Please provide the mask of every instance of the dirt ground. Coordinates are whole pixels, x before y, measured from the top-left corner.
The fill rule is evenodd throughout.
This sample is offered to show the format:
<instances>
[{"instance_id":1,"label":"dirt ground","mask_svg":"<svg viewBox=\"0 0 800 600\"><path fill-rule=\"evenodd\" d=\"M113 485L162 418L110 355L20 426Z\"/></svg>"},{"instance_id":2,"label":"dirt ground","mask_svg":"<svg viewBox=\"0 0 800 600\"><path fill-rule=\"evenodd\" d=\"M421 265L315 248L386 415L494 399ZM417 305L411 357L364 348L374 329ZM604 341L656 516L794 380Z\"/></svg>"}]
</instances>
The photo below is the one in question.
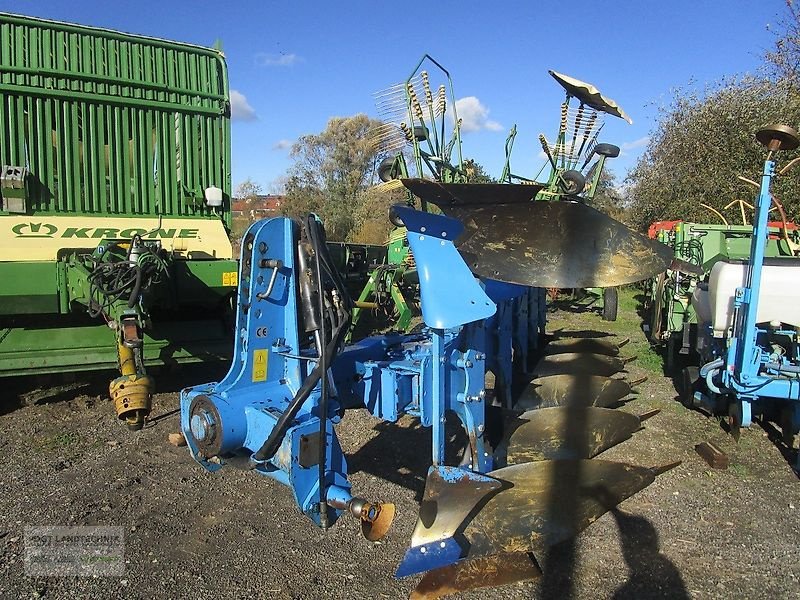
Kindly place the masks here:
<instances>
[{"instance_id":1,"label":"dirt ground","mask_svg":"<svg viewBox=\"0 0 800 600\"><path fill-rule=\"evenodd\" d=\"M186 449L169 445L168 434L179 430L177 389L221 376L207 368L186 370L159 378L152 421L142 432L130 433L115 420L105 389L107 378L79 376L75 383L54 385L30 380L5 382L0 414L0 449L5 461L0 478L0 595L4 598L394 598L406 597L419 579L396 580L391 576L407 546L414 525L430 453L429 432L406 418L397 425L383 424L363 411L350 412L337 430L352 472L351 482L358 495L397 503L398 517L386 540L373 544L359 537L357 523L344 518L324 533L299 513L287 488L250 472L228 469L210 475L191 459ZM674 383L660 371L660 360L650 349L640 330L632 292L625 292L618 322L605 324L594 310L551 312L548 331L576 332L598 330L632 339L623 353L639 357L629 367L629 379L648 376L637 397L620 409L639 414L654 408L662 409L633 438L603 454L600 458L652 466L679 460L683 463L594 523L578 538L554 548L543 561L544 580L464 595L469 598L800 598L800 484L788 461L793 457L775 442L770 430L758 425L744 431L737 445L714 418L685 409L676 401ZM126 570L122 577L77 578L27 577L23 569L25 525L124 525ZM693 450L703 440L713 441L729 453L731 466L725 471L712 470Z\"/></svg>"}]
</instances>

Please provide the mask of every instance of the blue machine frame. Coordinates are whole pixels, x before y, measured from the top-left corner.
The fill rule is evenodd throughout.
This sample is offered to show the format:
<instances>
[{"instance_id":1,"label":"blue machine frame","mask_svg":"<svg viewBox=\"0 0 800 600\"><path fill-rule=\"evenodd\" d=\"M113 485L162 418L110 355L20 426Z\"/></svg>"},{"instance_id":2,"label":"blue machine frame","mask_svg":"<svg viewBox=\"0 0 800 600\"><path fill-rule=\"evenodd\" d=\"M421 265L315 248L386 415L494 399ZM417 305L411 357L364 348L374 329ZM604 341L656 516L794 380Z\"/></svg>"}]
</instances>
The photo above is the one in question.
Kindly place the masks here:
<instances>
[{"instance_id":1,"label":"blue machine frame","mask_svg":"<svg viewBox=\"0 0 800 600\"><path fill-rule=\"evenodd\" d=\"M756 208L756 219L751 243L750 258L747 264L745 285L736 289L734 297L734 321L732 334L727 347L716 345L715 358L701 367L699 373L710 393L694 392L695 404L704 406L713 412L720 408L719 401L733 408L740 426L750 426L754 414L760 414L776 404L788 414L789 418L783 422L783 427L790 427L793 435L800 427L800 358L797 354L798 333L794 330L773 329L768 330L758 326L757 318L768 229L768 215L772 201L770 187L775 174L776 163L768 158L764 164ZM795 353L784 355L770 351L764 341L769 334L783 336L792 340Z\"/></svg>"},{"instance_id":2,"label":"blue machine frame","mask_svg":"<svg viewBox=\"0 0 800 600\"><path fill-rule=\"evenodd\" d=\"M421 333L406 335L390 334L367 338L343 350L330 365L328 412L320 416L320 384L316 386L291 423L275 455L262 462L252 458L268 437L319 358L311 346L303 347L298 296L297 223L283 217L254 223L244 236L240 269L234 361L223 381L186 388L181 393L181 426L192 456L210 472L237 460L249 462L249 467L292 488L299 509L320 526L335 521L351 498L346 461L333 427L346 409L365 406L375 417L394 422L406 413L419 418L422 425L433 429L432 464L445 479L479 476L493 469L491 452L485 441L486 370L495 372L498 395L510 403L512 355L524 368L544 329L545 290L492 281L483 283L474 277L453 244L464 227L455 219L409 209L400 209L420 273L422 315L427 328ZM457 414L470 440L468 468L445 468L445 412ZM325 418L325 490L320 490L318 472L320 418ZM320 507L323 499L328 498L328 513L321 518Z\"/></svg>"}]
</instances>

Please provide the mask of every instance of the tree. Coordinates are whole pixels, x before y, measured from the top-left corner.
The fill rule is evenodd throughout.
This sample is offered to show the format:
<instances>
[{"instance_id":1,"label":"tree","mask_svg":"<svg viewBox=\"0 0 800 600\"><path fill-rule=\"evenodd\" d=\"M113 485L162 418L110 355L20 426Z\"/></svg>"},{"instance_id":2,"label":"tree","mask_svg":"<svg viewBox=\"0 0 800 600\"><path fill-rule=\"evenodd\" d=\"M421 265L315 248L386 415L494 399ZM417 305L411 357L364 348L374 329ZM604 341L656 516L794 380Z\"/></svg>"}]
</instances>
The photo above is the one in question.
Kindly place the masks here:
<instances>
[{"instance_id":1,"label":"tree","mask_svg":"<svg viewBox=\"0 0 800 600\"><path fill-rule=\"evenodd\" d=\"M294 162L288 173L286 185L286 198L282 207L284 214L297 217L312 211L319 214L324 221L329 240L346 240L359 227L359 215L363 215L363 205L366 200L365 191L376 179L377 168L384 155L377 150L369 132L381 124L363 114L348 117L335 117L330 119L325 129L321 133L302 136L293 146L290 155Z\"/></svg>"},{"instance_id":2,"label":"tree","mask_svg":"<svg viewBox=\"0 0 800 600\"><path fill-rule=\"evenodd\" d=\"M467 183L495 183L496 179L487 174L483 166L475 161L474 159L465 159L463 162L463 169L465 173Z\"/></svg>"},{"instance_id":3,"label":"tree","mask_svg":"<svg viewBox=\"0 0 800 600\"><path fill-rule=\"evenodd\" d=\"M706 204L728 216L731 222L739 223L738 210L724 209L730 202L741 199L752 203L757 191L736 178L740 175L758 181L765 150L754 138L756 131L769 124L785 124L797 128L800 124L800 10L791 0L787 0L787 10L775 30L775 47L764 54L764 76L732 79L710 86L704 94L677 92L671 104L661 109L658 123L645 152L627 178L628 189L629 219L634 226L644 229L654 220L681 219L703 222L718 222L718 217L700 205ZM777 179L773 186L773 194L784 203L790 219L800 220L800 180L795 171ZM781 153L778 158L784 164L797 155L798 151Z\"/></svg>"},{"instance_id":4,"label":"tree","mask_svg":"<svg viewBox=\"0 0 800 600\"><path fill-rule=\"evenodd\" d=\"M262 189L261 185L255 182L249 177L247 179L239 184L233 194L234 198L241 200L251 200L262 193Z\"/></svg>"},{"instance_id":5,"label":"tree","mask_svg":"<svg viewBox=\"0 0 800 600\"><path fill-rule=\"evenodd\" d=\"M752 202L756 190L736 179L740 175L757 180L766 153L754 137L755 132L767 124L784 123L796 126L800 123L800 95L796 86L788 80L771 81L764 79L747 78L724 82L712 88L703 96L691 93L678 95L669 107L662 108L658 124L645 152L627 178L628 187L629 218L633 226L644 229L655 220L680 219L701 222L717 222L717 218L700 204L706 204L725 214L735 217L736 213L723 208L733 200L742 199ZM783 201L791 219L800 218L800 188L797 177L783 177L778 180L773 189L776 196ZM787 161L798 153L781 154L780 161Z\"/></svg>"},{"instance_id":6,"label":"tree","mask_svg":"<svg viewBox=\"0 0 800 600\"><path fill-rule=\"evenodd\" d=\"M602 171L595 193L589 204L598 210L618 220L623 220L625 211L616 176L607 168Z\"/></svg>"},{"instance_id":7,"label":"tree","mask_svg":"<svg viewBox=\"0 0 800 600\"><path fill-rule=\"evenodd\" d=\"M786 0L787 11L780 19L774 31L775 39L775 44L773 49L766 52L764 57L769 75L778 80L787 80L800 84L800 9L794 4L793 0Z\"/></svg>"}]
</instances>

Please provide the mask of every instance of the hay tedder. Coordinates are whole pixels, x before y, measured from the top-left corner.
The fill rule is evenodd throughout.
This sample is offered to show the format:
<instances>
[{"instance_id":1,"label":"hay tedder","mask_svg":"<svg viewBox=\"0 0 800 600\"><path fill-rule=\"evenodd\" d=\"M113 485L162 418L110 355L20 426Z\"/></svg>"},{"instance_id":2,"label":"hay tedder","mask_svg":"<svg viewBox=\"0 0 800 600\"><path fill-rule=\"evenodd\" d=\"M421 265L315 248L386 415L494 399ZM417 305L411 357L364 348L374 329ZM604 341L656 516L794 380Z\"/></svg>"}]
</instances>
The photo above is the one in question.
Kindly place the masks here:
<instances>
[{"instance_id":1,"label":"hay tedder","mask_svg":"<svg viewBox=\"0 0 800 600\"><path fill-rule=\"evenodd\" d=\"M771 195L771 181L787 172L800 161L797 157L777 171L775 153L797 148L800 144L800 136L788 126L774 125L758 131L756 137L768 150L755 205L756 212L748 254L744 260L719 260L712 268L707 282L698 283L692 295L691 304L696 315L698 332L695 347L700 359L699 366L688 366L683 371L682 402L689 407L698 407L710 412L727 416L732 432L737 439L740 427L749 426L754 418L779 423L785 445L791 450L795 436L800 428L800 345L797 340L800 321L797 282L800 275L800 261L789 252L787 256L768 258L767 251L776 240L771 240L768 216L772 205L780 206L779 200Z\"/></svg>"},{"instance_id":2,"label":"hay tedder","mask_svg":"<svg viewBox=\"0 0 800 600\"><path fill-rule=\"evenodd\" d=\"M230 178L230 112L226 64L219 50L88 27L0 13L0 165L0 376L118 368L121 373L109 387L118 414L132 429L140 428L149 410L153 381L146 367L230 358L231 299L237 286L238 268L228 239Z\"/></svg>"},{"instance_id":3,"label":"hay tedder","mask_svg":"<svg viewBox=\"0 0 800 600\"><path fill-rule=\"evenodd\" d=\"M450 158L461 154L456 117L454 134L445 142L442 128L426 127L425 140L440 140L424 150L415 143L415 159L430 165L439 176L429 179L404 177L399 158L387 178L411 191L425 210L395 205L392 217L403 224L418 276L423 329L417 333L373 335L348 346L343 342L352 321L353 304L327 250L323 225L313 214L299 222L283 217L256 222L244 236L240 265L233 362L223 381L193 386L181 392L181 426L192 456L209 471L241 466L288 486L301 512L324 528L344 514L359 519L366 539L377 540L387 533L395 514L395 505L361 498L349 487L347 462L334 426L349 410L362 409L389 423L409 414L432 431L431 463L412 543L395 574L399 577L425 573L414 594L424 597L536 578L547 548L576 534L618 503L641 490L672 465L645 467L591 458L632 435L651 414L635 415L615 410L636 384L610 376L626 369L617 345L595 339L558 339L542 350L539 345L544 326L544 287L614 286L654 276L671 265L672 252L570 196L553 203L534 200L547 187L540 184L475 184L462 181ZM455 415L466 435L465 447L453 448L445 431L445 415ZM423 85L423 100L411 110L444 118L443 104ZM385 124L400 144L422 136L421 125Z\"/></svg>"},{"instance_id":4,"label":"hay tedder","mask_svg":"<svg viewBox=\"0 0 800 600\"><path fill-rule=\"evenodd\" d=\"M428 55L424 55L406 80L376 94L375 99L379 116L383 124L373 132L373 142L380 151L387 154L379 169L382 189L389 190L405 187L408 205L428 210L429 197L442 199L443 190L435 191L433 183L466 185L459 193L476 198L491 198L491 204L517 198L587 204L594 197L600 183L606 161L619 155L619 146L597 142L607 114L632 122L616 102L604 96L592 85L554 71L548 72L565 89L566 95L560 107L560 118L555 143L550 143L542 133L538 138L547 161L533 180L512 172L511 156L518 129L513 127L505 143L505 164L499 182L514 187L529 185L527 189L489 191L488 184L476 182L474 162L463 159L461 144L461 122L458 117L451 76L445 68ZM418 312L418 280L413 253L409 251L402 223L393 212L389 218L397 227L390 237L386 262L374 271L355 304L353 323L354 330L364 309L379 310L392 317L397 330L407 331ZM602 299L604 319L613 320L616 315L616 288L600 289L593 280L584 286ZM587 207L584 217L586 225L617 223L603 218L597 219L597 211ZM563 222L557 214L562 209L541 207L541 212L551 222ZM570 230L552 231L551 239L560 235L571 236L581 232ZM553 239L543 242L551 251ZM573 207L565 210L573 214L581 210ZM441 78L438 87L433 79L437 76ZM570 278L555 278L560 283ZM578 238L566 238L578 244Z\"/></svg>"}]
</instances>

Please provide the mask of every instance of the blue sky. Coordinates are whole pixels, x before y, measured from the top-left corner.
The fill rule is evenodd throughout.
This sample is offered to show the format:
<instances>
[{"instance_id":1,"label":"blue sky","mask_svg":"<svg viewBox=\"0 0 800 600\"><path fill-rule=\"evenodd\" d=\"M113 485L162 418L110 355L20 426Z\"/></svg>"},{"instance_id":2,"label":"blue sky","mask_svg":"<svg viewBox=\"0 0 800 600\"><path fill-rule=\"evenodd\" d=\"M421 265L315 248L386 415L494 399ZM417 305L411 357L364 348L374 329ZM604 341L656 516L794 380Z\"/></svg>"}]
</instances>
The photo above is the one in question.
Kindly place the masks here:
<instances>
[{"instance_id":1,"label":"blue sky","mask_svg":"<svg viewBox=\"0 0 800 600\"><path fill-rule=\"evenodd\" d=\"M431 54L452 73L456 98L477 97L474 114L477 130L463 134L464 156L475 158L491 175L499 176L504 160L503 148L507 131L516 122L518 133L511 162L516 173L533 176L542 164L537 137L542 132L552 141L558 124L558 107L564 92L546 73L549 68L595 84L606 96L616 100L633 119L633 125L608 117L601 140L621 146L624 154L613 162L613 170L622 177L643 150L657 115L656 105L668 102L675 87L700 86L724 76L754 71L774 39L767 29L784 11L784 0L669 0L478 2L467 0L425 3L234 0L227 2L161 0L107 1L0 0L0 10L207 45L220 38L227 58L236 111L232 129L234 186L249 176L270 192L289 166L288 145L302 134L321 132L330 116L345 116L363 112L377 117L372 94L404 79L424 52Z\"/></svg>"}]
</instances>

